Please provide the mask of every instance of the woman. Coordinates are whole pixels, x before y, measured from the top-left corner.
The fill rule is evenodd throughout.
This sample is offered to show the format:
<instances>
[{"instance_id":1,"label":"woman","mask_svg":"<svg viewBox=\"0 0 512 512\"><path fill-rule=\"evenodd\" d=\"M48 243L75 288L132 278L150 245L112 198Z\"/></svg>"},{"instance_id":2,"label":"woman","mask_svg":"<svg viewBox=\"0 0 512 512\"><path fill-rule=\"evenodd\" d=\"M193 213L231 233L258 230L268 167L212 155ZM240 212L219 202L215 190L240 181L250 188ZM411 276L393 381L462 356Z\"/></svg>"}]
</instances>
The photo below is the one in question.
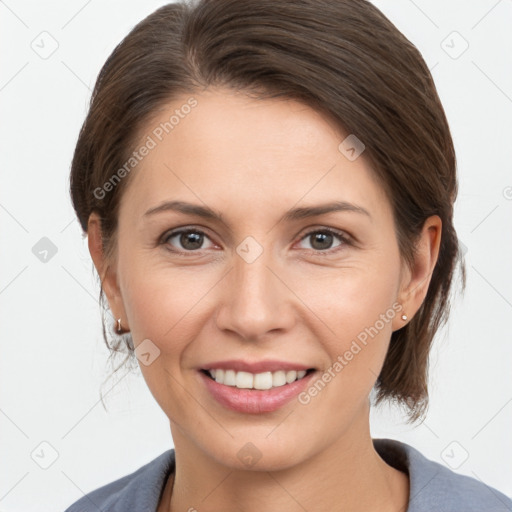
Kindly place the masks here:
<instances>
[{"instance_id":1,"label":"woman","mask_svg":"<svg viewBox=\"0 0 512 512\"><path fill-rule=\"evenodd\" d=\"M431 461L403 442L371 438L369 425L370 393L375 390L378 403L389 398L407 407L412 422L423 417L427 406L427 361L433 337L447 317L452 283L460 258L452 217L457 188L454 151L448 125L430 74L417 49L374 7L365 1L207 0L192 4L169 4L139 23L110 56L97 79L90 110L79 137L71 169L71 195L115 323L117 345L136 357L149 389L168 417L175 447L134 473L94 491L70 507L69 512L100 510L123 511L340 510L389 512L512 510L512 501L496 490Z\"/></svg>"}]
</instances>

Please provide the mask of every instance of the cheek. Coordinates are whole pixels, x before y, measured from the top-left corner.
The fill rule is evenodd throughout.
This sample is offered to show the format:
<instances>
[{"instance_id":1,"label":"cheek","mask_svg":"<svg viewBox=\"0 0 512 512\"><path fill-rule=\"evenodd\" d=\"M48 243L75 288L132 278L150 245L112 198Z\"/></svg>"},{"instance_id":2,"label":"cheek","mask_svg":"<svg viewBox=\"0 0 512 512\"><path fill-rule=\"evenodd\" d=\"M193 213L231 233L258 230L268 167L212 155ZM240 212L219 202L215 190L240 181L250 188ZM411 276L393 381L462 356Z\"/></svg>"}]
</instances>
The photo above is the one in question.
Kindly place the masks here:
<instances>
[{"instance_id":1,"label":"cheek","mask_svg":"<svg viewBox=\"0 0 512 512\"><path fill-rule=\"evenodd\" d=\"M183 389L183 369L192 365L186 360L188 347L192 346L199 333L207 305L207 293L220 280L205 272L174 269L160 265L150 266L147 261L132 259L123 263L123 281L121 286L126 313L137 353L143 352L141 343L146 343L150 340L150 352L158 354L147 366L141 356L139 362L140 370L153 396L167 414L174 419L190 414L190 397Z\"/></svg>"},{"instance_id":2,"label":"cheek","mask_svg":"<svg viewBox=\"0 0 512 512\"><path fill-rule=\"evenodd\" d=\"M341 389L350 389L347 399L365 396L370 390L379 373L385 358L392 332L392 321L399 313L400 305L396 302L399 274L399 267L396 259L390 258L379 258L380 263L373 265L367 261L364 265L355 263L349 268L338 269L320 278L319 276L303 281L301 296L306 304L318 317L322 323L321 331L324 333L322 342L331 362L339 362L334 372Z\"/></svg>"},{"instance_id":3,"label":"cheek","mask_svg":"<svg viewBox=\"0 0 512 512\"><path fill-rule=\"evenodd\" d=\"M196 339L206 315L210 314L210 307L208 303L216 286L222 286L222 269L207 265L176 268L165 262L152 260L151 255L143 254L133 255L118 263L123 277L121 287L125 309L135 346L145 339L150 339L158 348L167 366L175 366L181 363L185 353L185 348Z\"/></svg>"},{"instance_id":4,"label":"cheek","mask_svg":"<svg viewBox=\"0 0 512 512\"><path fill-rule=\"evenodd\" d=\"M378 321L383 313L392 316L395 311L393 307L397 296L399 272L397 266L391 263L377 267L366 262L362 262L343 269L333 269L322 275L312 275L301 279L301 288L298 294L304 302L325 324L334 335L341 340L355 337L362 331L378 322L378 326L382 329L382 325Z\"/></svg>"}]
</instances>

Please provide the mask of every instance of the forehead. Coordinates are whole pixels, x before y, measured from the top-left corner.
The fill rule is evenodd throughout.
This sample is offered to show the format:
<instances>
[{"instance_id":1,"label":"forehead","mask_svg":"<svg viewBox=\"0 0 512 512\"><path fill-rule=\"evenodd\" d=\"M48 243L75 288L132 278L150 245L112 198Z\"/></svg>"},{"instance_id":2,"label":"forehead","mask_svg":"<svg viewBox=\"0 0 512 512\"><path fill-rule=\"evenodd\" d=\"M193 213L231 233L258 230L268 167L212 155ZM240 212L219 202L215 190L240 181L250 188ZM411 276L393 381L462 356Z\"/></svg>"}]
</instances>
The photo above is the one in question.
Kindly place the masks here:
<instances>
[{"instance_id":1,"label":"forehead","mask_svg":"<svg viewBox=\"0 0 512 512\"><path fill-rule=\"evenodd\" d=\"M122 201L130 204L130 211L135 214L170 199L199 200L220 210L247 211L280 211L293 205L342 200L358 203L376 215L389 214L389 204L364 155L352 161L340 151L339 145L348 135L330 119L304 104L294 100L272 99L267 100L255 99L229 90L217 89L179 97L156 111L142 131L141 142L151 140L151 148L136 167Z\"/></svg>"}]
</instances>

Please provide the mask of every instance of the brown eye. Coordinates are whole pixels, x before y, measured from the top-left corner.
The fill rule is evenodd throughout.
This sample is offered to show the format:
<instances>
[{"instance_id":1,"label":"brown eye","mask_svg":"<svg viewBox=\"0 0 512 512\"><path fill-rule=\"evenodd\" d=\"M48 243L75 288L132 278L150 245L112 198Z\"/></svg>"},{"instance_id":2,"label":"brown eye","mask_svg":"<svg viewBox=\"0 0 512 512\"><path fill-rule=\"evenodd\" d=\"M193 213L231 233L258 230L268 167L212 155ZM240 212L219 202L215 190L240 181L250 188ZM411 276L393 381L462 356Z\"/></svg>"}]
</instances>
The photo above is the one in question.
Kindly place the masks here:
<instances>
[{"instance_id":1,"label":"brown eye","mask_svg":"<svg viewBox=\"0 0 512 512\"><path fill-rule=\"evenodd\" d=\"M330 230L325 229L321 230L309 231L301 240L302 248L309 249L316 251L326 251L337 248L348 243L347 239L343 234ZM309 248L307 245L303 245L308 242Z\"/></svg>"},{"instance_id":2,"label":"brown eye","mask_svg":"<svg viewBox=\"0 0 512 512\"><path fill-rule=\"evenodd\" d=\"M208 248L203 246L205 241L209 241L211 248L213 245L207 236L203 232L196 230L181 230L172 232L164 239L164 242L172 246L173 250L182 251L195 251Z\"/></svg>"},{"instance_id":3,"label":"brown eye","mask_svg":"<svg viewBox=\"0 0 512 512\"><path fill-rule=\"evenodd\" d=\"M317 250L321 250L330 249L333 243L334 238L332 234L328 233L317 233L310 235L310 238L312 247Z\"/></svg>"}]
</instances>

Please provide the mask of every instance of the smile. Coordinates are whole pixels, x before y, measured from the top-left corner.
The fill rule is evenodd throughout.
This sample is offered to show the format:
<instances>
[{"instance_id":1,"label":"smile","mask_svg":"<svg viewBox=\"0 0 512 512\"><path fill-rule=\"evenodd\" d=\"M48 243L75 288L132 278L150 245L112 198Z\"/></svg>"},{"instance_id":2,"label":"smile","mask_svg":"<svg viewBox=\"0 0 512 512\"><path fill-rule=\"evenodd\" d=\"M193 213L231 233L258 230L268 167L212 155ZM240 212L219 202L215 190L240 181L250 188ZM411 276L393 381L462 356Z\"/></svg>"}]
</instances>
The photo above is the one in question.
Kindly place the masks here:
<instances>
[{"instance_id":1,"label":"smile","mask_svg":"<svg viewBox=\"0 0 512 512\"><path fill-rule=\"evenodd\" d=\"M255 368L258 373L247 372L249 364L238 363L245 368L240 370L221 368L202 369L197 373L210 396L223 407L239 413L254 414L270 413L278 410L294 400L308 385L318 372L314 368L294 370L290 368L279 370L276 363L272 371L261 371L263 368ZM265 363L265 367L273 366ZM261 364L251 366L262 366Z\"/></svg>"},{"instance_id":2,"label":"smile","mask_svg":"<svg viewBox=\"0 0 512 512\"><path fill-rule=\"evenodd\" d=\"M280 370L272 372L269 371L256 374L244 371L236 371L232 369L211 369L206 371L209 376L218 383L227 386L235 387L241 389L267 390L283 386L304 378L309 370Z\"/></svg>"}]
</instances>

